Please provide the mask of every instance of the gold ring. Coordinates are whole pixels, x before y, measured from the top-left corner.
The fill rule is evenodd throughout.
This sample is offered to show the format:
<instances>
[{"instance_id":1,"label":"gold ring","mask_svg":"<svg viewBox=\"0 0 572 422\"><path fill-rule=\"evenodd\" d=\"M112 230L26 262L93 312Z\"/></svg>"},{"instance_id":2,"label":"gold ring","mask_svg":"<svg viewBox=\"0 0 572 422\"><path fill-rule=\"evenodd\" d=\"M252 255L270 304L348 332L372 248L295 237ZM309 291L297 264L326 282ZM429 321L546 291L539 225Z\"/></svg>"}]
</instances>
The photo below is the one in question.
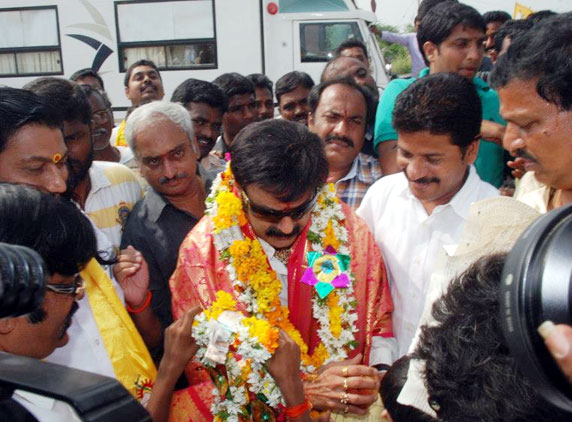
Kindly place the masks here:
<instances>
[{"instance_id":1,"label":"gold ring","mask_svg":"<svg viewBox=\"0 0 572 422\"><path fill-rule=\"evenodd\" d=\"M343 413L346 414L347 414L349 409L349 405L346 405L343 410Z\"/></svg>"},{"instance_id":2,"label":"gold ring","mask_svg":"<svg viewBox=\"0 0 572 422\"><path fill-rule=\"evenodd\" d=\"M344 382L343 385L344 391L347 391L348 387L347 378L344 378Z\"/></svg>"},{"instance_id":3,"label":"gold ring","mask_svg":"<svg viewBox=\"0 0 572 422\"><path fill-rule=\"evenodd\" d=\"M341 397L340 399L340 403L344 405L347 405L349 401L349 396L347 392L344 392Z\"/></svg>"},{"instance_id":4,"label":"gold ring","mask_svg":"<svg viewBox=\"0 0 572 422\"><path fill-rule=\"evenodd\" d=\"M345 377L349 376L348 375L348 367L343 367L342 370L342 375Z\"/></svg>"}]
</instances>

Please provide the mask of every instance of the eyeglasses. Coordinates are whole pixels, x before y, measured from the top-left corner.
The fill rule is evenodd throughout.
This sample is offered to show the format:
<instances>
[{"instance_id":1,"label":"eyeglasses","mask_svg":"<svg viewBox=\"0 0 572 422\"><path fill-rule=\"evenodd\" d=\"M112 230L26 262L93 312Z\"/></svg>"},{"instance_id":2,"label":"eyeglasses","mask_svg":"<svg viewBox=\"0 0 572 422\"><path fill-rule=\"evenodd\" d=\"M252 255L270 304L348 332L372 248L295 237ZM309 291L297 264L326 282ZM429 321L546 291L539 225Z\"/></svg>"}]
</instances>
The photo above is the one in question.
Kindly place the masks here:
<instances>
[{"instance_id":1,"label":"eyeglasses","mask_svg":"<svg viewBox=\"0 0 572 422\"><path fill-rule=\"evenodd\" d=\"M106 122L111 119L110 118L110 114L108 109L104 109L96 112L92 112L92 119L97 123L102 123Z\"/></svg>"},{"instance_id":2,"label":"eyeglasses","mask_svg":"<svg viewBox=\"0 0 572 422\"><path fill-rule=\"evenodd\" d=\"M79 301L85 296L85 292L84 282L80 275L76 275L74 283L62 284L46 284L46 289L59 294L64 294L73 296L75 301Z\"/></svg>"},{"instance_id":3,"label":"eyeglasses","mask_svg":"<svg viewBox=\"0 0 572 422\"><path fill-rule=\"evenodd\" d=\"M253 215L267 222L276 224L280 222L283 218L288 217L295 221L300 219L312 211L317 201L317 194L314 194L310 200L293 209L281 211L271 209L252 203L244 191L241 191L241 195L243 203L243 207L248 208Z\"/></svg>"}]
</instances>

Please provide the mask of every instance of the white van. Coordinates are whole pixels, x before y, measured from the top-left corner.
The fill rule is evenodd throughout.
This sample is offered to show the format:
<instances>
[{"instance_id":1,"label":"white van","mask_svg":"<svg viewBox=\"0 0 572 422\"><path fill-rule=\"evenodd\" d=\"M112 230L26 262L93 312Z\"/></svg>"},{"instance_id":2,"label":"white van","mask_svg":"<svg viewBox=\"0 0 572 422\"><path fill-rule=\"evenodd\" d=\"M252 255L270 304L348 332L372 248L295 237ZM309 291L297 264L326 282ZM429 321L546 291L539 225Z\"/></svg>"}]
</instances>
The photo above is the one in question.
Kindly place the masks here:
<instances>
[{"instance_id":1,"label":"white van","mask_svg":"<svg viewBox=\"0 0 572 422\"><path fill-rule=\"evenodd\" d=\"M68 77L78 69L90 67L100 73L115 110L124 110L130 105L124 94L125 69L132 63L142 58L153 60L160 68L167 100L178 84L190 77L210 81L223 73L234 71L242 74L263 73L274 81L291 70L306 71L317 82L324 66L339 43L348 38L358 38L366 43L370 57L372 72L381 89L388 83L384 62L374 38L367 25L377 19L373 13L357 9L351 0L136 0L127 1L99 0L3 0L0 5L0 84L19 87L39 76L48 75Z\"/></svg>"}]
</instances>

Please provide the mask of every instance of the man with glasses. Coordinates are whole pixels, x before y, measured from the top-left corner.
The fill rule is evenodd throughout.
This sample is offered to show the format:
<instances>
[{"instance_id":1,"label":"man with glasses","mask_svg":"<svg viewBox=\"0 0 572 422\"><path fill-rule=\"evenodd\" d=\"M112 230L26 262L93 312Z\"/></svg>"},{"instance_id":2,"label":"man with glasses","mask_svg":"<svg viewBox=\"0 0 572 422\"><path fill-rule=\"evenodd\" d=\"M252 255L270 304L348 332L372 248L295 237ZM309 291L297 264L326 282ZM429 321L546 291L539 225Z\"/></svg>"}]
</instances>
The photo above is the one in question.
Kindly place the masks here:
<instances>
[{"instance_id":1,"label":"man with glasses","mask_svg":"<svg viewBox=\"0 0 572 422\"><path fill-rule=\"evenodd\" d=\"M61 78L46 77L36 79L25 86L26 89L48 100L63 116L63 138L70 156L68 161L70 174L68 181L67 195L77 202L108 240L111 244L110 254L117 252L120 244L122 231L127 217L136 202L142 198L143 192L135 174L124 166L117 163L102 161L94 161L94 141L96 132L90 103L79 84ZM101 244L106 239L101 239L99 249L108 250Z\"/></svg>"},{"instance_id":2,"label":"man with glasses","mask_svg":"<svg viewBox=\"0 0 572 422\"><path fill-rule=\"evenodd\" d=\"M334 186L326 184L328 164L321 139L302 125L279 118L255 123L242 130L231 145L231 163L214 183L212 192L207 201L208 214L194 227L181 245L177 267L170 281L174 317L178 318L192 306L211 307L217 291L222 290L232 293L246 310L255 306L239 292L247 286L264 294L272 289L273 310L287 312L288 318L299 334L299 347L315 358L316 373L310 375L306 383L306 393L314 408L327 412L364 414L377 397L377 370L366 365L390 364L392 336L391 321L392 304L381 254L365 225L348 206L336 198ZM352 315L352 323L343 323L342 338L352 338L353 350L347 350L342 340L337 350L328 349L333 361L341 362L318 371L325 361L316 356L316 350L324 350L326 341L318 331L329 330L323 319L314 314L313 303L325 294L327 304L341 296L343 303L356 305L344 315ZM349 285L342 282L344 271L350 271L354 280L353 290L344 290ZM329 284L330 268L334 268L341 284ZM257 274L240 283L238 274L255 270ZM336 263L337 252L349 258L347 265ZM233 271L228 269L244 259L247 265ZM321 267L323 283L311 278L321 273Z\"/></svg>"}]
</instances>

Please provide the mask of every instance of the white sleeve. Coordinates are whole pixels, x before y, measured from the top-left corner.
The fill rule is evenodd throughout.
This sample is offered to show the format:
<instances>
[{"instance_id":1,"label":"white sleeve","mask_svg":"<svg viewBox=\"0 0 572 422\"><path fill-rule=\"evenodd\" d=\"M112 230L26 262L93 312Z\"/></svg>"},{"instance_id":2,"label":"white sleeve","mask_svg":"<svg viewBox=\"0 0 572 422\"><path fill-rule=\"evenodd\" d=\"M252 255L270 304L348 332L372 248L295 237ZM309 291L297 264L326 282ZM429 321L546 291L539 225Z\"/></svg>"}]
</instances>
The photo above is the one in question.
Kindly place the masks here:
<instances>
[{"instance_id":1,"label":"white sleeve","mask_svg":"<svg viewBox=\"0 0 572 422\"><path fill-rule=\"evenodd\" d=\"M394 337L387 338L380 336L372 336L372 345L369 358L369 365L372 366L378 364L384 364L391 365L394 361L397 354L397 343Z\"/></svg>"},{"instance_id":2,"label":"white sleeve","mask_svg":"<svg viewBox=\"0 0 572 422\"><path fill-rule=\"evenodd\" d=\"M406 46L408 46L409 42L409 38L408 34L400 34L387 31L382 31L382 40L390 43L394 43Z\"/></svg>"}]
</instances>

